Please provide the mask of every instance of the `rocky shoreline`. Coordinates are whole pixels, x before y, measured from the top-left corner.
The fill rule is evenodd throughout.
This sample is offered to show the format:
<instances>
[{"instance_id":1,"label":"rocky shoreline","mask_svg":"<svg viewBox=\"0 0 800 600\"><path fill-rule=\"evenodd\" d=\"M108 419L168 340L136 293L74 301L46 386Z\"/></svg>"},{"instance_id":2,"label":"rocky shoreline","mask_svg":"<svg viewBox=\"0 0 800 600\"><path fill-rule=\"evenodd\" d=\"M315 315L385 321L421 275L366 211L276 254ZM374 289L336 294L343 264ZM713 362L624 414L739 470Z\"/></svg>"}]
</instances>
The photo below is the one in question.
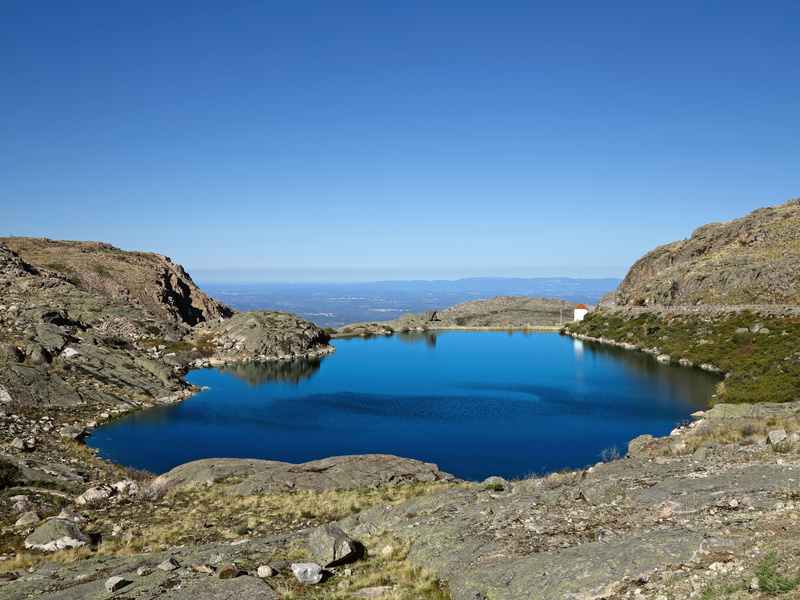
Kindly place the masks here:
<instances>
[{"instance_id":1,"label":"rocky shoreline","mask_svg":"<svg viewBox=\"0 0 800 600\"><path fill-rule=\"evenodd\" d=\"M669 355L661 353L658 347L642 347L637 344L622 342L601 336L595 337L575 332L565 331L562 329L563 334L578 340L587 341L610 345L622 348L627 350L638 351L653 355L658 360L662 362L673 362ZM724 376L727 374L714 365L707 363L702 363L696 364L686 358L682 358L674 362L683 366L698 368Z\"/></svg>"},{"instance_id":2,"label":"rocky shoreline","mask_svg":"<svg viewBox=\"0 0 800 600\"><path fill-rule=\"evenodd\" d=\"M27 598L246 599L253 598L414 598L470 600L534 598L641 598L645 599L790 597L800 589L800 502L800 404L717 405L663 439L643 435L631 441L627 456L582 469L509 482L495 476L483 482L460 482L432 465L386 455L335 457L302 465L237 459L211 459L183 465L159 478L99 460L81 441L90 426L152 405L180 401L195 392L180 376L192 367L328 354L327 333L294 315L271 310L229 315L189 285L188 276L162 256L123 252L106 245L21 239L16 246L47 264L33 264L0 243L0 596L9 600ZM564 307L537 299L500 298L459 308L445 320L438 314L408 316L398 327L525 329L543 311L551 321ZM388 332L384 323L363 326L365 336ZM629 347L601 337L596 341Z\"/></svg>"}]
</instances>

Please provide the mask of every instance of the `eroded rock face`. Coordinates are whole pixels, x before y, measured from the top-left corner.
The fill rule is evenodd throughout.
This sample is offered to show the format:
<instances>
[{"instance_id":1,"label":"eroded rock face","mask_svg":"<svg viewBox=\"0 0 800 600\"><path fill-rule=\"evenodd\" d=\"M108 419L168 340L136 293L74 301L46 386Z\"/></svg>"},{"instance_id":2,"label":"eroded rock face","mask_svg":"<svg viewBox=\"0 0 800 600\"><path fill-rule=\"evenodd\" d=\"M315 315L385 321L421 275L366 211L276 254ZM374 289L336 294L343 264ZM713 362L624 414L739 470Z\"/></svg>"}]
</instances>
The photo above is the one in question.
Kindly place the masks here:
<instances>
[{"instance_id":1,"label":"eroded rock face","mask_svg":"<svg viewBox=\"0 0 800 600\"><path fill-rule=\"evenodd\" d=\"M761 303L798 304L800 297L800 198L775 207L761 208L742 218L724 223L712 223L696 229L690 238L661 246L650 252L636 262L616 291L608 294L600 302L601 306L663 306L691 304L756 304Z\"/></svg>"},{"instance_id":2,"label":"eroded rock face","mask_svg":"<svg viewBox=\"0 0 800 600\"><path fill-rule=\"evenodd\" d=\"M0 238L2 244L19 255L0 258L0 273L7 271L14 275L47 275L56 286L73 281L91 289L94 295L102 295L112 300L138 305L162 317L189 325L235 314L234 310L208 296L199 289L180 265L173 264L169 258L159 254L140 252L126 252L102 242L58 241L41 238ZM29 285L39 290L51 283L43 279L28 279ZM45 268L31 265L50 265Z\"/></svg>"}]
</instances>

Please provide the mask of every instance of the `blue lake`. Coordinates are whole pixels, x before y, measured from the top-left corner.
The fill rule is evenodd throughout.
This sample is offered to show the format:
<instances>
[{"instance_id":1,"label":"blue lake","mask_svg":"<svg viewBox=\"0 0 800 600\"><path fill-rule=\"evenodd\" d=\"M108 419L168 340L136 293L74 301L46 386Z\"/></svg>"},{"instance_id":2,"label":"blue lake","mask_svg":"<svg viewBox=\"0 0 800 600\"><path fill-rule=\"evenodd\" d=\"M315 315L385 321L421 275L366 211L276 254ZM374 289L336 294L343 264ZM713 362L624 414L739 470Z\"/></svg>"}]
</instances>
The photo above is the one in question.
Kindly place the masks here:
<instances>
[{"instance_id":1,"label":"blue lake","mask_svg":"<svg viewBox=\"0 0 800 600\"><path fill-rule=\"evenodd\" d=\"M628 441L640 434L665 435L696 410L706 408L720 378L702 370L659 363L651 355L577 340L551 333L445 331L403 334L369 339L335 339L336 353L318 360L273 361L191 371L186 380L210 388L179 404L146 409L95 430L88 443L104 457L126 465L159 473L191 460L212 457L249 457L298 463L335 455L385 453L436 463L443 470L462 478L479 480L494 474L511 478L598 463L604 450L615 447L624 455Z\"/></svg>"}]
</instances>

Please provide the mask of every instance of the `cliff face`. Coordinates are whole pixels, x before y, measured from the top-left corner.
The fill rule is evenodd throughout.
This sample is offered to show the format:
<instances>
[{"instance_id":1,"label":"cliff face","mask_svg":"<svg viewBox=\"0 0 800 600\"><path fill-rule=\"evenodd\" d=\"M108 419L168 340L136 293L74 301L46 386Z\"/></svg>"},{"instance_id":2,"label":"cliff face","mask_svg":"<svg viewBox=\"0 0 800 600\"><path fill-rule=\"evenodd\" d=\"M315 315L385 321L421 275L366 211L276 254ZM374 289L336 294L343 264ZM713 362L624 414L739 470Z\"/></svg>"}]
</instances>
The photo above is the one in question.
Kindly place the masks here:
<instances>
[{"instance_id":1,"label":"cliff face","mask_svg":"<svg viewBox=\"0 0 800 600\"><path fill-rule=\"evenodd\" d=\"M145 310L154 316L190 325L209 320L232 316L236 311L209 297L197 287L181 266L173 264L169 258L158 254L139 252L126 252L103 242L56 241L43 238L0 238L0 242L19 256L15 260L26 265L31 274L38 274L73 284L77 291L82 291L96 297L100 296Z\"/></svg>"},{"instance_id":2,"label":"cliff face","mask_svg":"<svg viewBox=\"0 0 800 600\"><path fill-rule=\"evenodd\" d=\"M600 306L658 306L712 304L721 305L744 304L800 304L800 198L775 207L761 208L744 217L729 222L708 224L695 230L690 238L656 248L637 261L615 292L608 293L600 302Z\"/></svg>"}]
</instances>

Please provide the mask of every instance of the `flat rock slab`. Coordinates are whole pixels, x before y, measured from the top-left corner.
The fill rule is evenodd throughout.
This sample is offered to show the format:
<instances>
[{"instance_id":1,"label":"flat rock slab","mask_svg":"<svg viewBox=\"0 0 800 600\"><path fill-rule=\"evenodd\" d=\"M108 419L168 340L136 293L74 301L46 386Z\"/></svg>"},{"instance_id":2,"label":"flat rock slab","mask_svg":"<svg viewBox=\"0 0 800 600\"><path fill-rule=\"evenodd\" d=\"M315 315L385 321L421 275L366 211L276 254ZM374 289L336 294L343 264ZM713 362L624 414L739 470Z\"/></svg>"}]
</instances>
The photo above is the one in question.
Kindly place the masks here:
<instances>
[{"instance_id":1,"label":"flat rock slab","mask_svg":"<svg viewBox=\"0 0 800 600\"><path fill-rule=\"evenodd\" d=\"M58 375L45 370L30 366L14 364L1 364L0 369L0 388L3 392L0 396L9 398L14 401L25 405L72 406L78 405L83 402L77 391Z\"/></svg>"},{"instance_id":2,"label":"flat rock slab","mask_svg":"<svg viewBox=\"0 0 800 600\"><path fill-rule=\"evenodd\" d=\"M289 490L316 490L367 487L371 486L414 482L457 481L455 477L439 470L436 465L389 455L370 454L333 457L301 464L294 464L267 460L222 458L204 459L180 465L156 479L151 485L163 490L179 487L209 486L232 477L245 477L244 481L229 487L228 493L242 495L261 492L279 492Z\"/></svg>"},{"instance_id":3,"label":"flat rock slab","mask_svg":"<svg viewBox=\"0 0 800 600\"><path fill-rule=\"evenodd\" d=\"M602 598L612 595L618 582L627 575L634 580L650 574L661 565L679 563L690 558L703 541L703 533L672 531L650 533L604 544L590 543L563 550L557 553L551 552L534 555L512 561L488 564L479 564L447 575L453 600L463 600L488 597L494 600L517 600L524 598L531 600Z\"/></svg>"}]
</instances>

